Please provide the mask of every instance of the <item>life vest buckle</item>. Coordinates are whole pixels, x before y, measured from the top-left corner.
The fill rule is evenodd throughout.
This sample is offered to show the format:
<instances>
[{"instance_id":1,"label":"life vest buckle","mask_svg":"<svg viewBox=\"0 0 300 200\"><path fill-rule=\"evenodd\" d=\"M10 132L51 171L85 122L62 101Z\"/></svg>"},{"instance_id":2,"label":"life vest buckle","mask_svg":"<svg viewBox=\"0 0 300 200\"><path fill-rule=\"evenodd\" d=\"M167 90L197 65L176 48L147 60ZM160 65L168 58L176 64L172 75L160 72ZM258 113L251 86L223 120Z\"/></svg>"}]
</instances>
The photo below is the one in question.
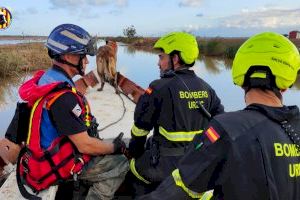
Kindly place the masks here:
<instances>
[{"instance_id":1,"label":"life vest buckle","mask_svg":"<svg viewBox=\"0 0 300 200\"><path fill-rule=\"evenodd\" d=\"M85 163L83 159L80 157L78 157L77 160L81 162L81 167L80 171L76 172L76 174L80 174L82 171L82 167ZM78 162L75 162L72 167L70 171L70 174L73 175L74 175L74 171L75 167L76 166Z\"/></svg>"}]
</instances>

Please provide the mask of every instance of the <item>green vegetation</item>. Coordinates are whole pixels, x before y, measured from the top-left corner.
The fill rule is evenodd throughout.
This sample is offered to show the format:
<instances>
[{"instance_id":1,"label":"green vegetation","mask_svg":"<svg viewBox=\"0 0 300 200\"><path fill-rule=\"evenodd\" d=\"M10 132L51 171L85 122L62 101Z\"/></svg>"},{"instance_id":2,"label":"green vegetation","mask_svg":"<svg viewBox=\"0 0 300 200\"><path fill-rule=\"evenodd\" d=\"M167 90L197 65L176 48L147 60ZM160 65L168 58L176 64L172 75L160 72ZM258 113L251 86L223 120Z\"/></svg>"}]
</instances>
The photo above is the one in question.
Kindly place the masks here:
<instances>
[{"instance_id":1,"label":"green vegetation","mask_svg":"<svg viewBox=\"0 0 300 200\"><path fill-rule=\"evenodd\" d=\"M233 59L238 49L241 45L246 39L247 38L220 38L216 37L218 38L198 38L198 42L200 51L200 55L209 56L214 56L226 58L231 59Z\"/></svg>"},{"instance_id":2,"label":"green vegetation","mask_svg":"<svg viewBox=\"0 0 300 200\"><path fill-rule=\"evenodd\" d=\"M197 38L197 40L199 47L200 52L200 56L206 56L221 57L227 59L233 59L236 53L239 48L247 39L248 38L225 38L217 37L215 38ZM141 37L135 37L131 38L127 37L110 37L105 39L113 40L115 41L124 43L139 50L149 51L153 51L153 47L155 43L158 39L157 37L149 37L145 38ZM292 40L292 41L298 48L300 51L300 40L298 39L294 39L296 40Z\"/></svg>"},{"instance_id":3,"label":"green vegetation","mask_svg":"<svg viewBox=\"0 0 300 200\"><path fill-rule=\"evenodd\" d=\"M124 36L131 39L131 38L135 38L137 33L135 28L132 24L131 26L124 28L123 31Z\"/></svg>"},{"instance_id":4,"label":"green vegetation","mask_svg":"<svg viewBox=\"0 0 300 200\"><path fill-rule=\"evenodd\" d=\"M197 38L201 56L214 56L227 58L232 59L234 58L235 54L240 46L246 39L247 38ZM149 37L145 38L141 37L136 37L132 38L126 37L111 37L105 39L116 40L114 41L125 43L131 46L140 50L152 51L152 48L158 39L157 37Z\"/></svg>"},{"instance_id":5,"label":"green vegetation","mask_svg":"<svg viewBox=\"0 0 300 200\"><path fill-rule=\"evenodd\" d=\"M51 65L51 61L48 56L47 51L43 43L23 43L25 44L5 45L0 45L0 77L13 76L17 73L20 73L28 71L32 71L49 67Z\"/></svg>"},{"instance_id":6,"label":"green vegetation","mask_svg":"<svg viewBox=\"0 0 300 200\"><path fill-rule=\"evenodd\" d=\"M39 69L43 69L51 66L51 61L48 55L43 43L22 43L24 44L4 45L0 45L0 77L12 77L16 75L16 73L20 73L28 71L33 71ZM200 51L200 59L202 56L207 57L211 57L209 56L220 58L227 60L228 66L231 66L231 62L240 46L247 38L218 38L197 38L198 43ZM124 43L128 45L131 51L138 50L149 52L153 52L153 47L155 43L158 39L158 37L147 37L147 38L135 36L135 33L133 37L129 36L125 37L106 37L101 39L109 40L113 40L119 42ZM296 39L291 41L299 48L300 46L300 39Z\"/></svg>"}]
</instances>

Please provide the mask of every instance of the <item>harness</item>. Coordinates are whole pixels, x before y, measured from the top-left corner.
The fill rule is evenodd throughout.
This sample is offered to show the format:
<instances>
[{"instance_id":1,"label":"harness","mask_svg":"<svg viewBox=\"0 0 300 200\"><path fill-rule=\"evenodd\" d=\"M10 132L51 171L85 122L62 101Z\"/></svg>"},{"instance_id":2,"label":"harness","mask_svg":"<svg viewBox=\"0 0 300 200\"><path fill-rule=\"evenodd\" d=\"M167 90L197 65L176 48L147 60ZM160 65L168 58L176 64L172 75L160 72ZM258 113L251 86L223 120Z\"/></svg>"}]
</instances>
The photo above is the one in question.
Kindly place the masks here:
<instances>
[{"instance_id":1,"label":"harness","mask_svg":"<svg viewBox=\"0 0 300 200\"><path fill-rule=\"evenodd\" d=\"M37 198L37 197L28 193L25 189L23 185L25 183L36 193L58 183L68 179L72 176L80 174L85 164L90 160L91 156L79 153L76 147L67 136L61 136L55 139L47 149L42 149L40 141L40 137L41 119L43 108L49 110L52 104L62 95L68 92L72 92L76 97L82 110L81 117L84 121L87 127L89 128L92 117L89 105L83 96L77 92L74 88L64 88L57 91L51 92L44 97L42 97L35 102L32 108L29 123L30 121L26 146L20 152L17 165L17 180L20 191L23 196L27 198Z\"/></svg>"}]
</instances>

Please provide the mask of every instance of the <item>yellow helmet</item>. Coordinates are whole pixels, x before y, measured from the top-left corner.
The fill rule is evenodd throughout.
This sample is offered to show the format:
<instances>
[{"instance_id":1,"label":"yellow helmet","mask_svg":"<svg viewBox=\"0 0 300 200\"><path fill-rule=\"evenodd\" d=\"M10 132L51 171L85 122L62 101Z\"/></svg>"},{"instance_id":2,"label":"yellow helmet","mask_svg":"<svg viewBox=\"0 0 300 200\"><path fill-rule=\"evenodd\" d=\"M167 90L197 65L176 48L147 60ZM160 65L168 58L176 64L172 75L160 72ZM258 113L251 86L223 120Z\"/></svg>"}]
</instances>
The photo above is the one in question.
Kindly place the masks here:
<instances>
[{"instance_id":1,"label":"yellow helmet","mask_svg":"<svg viewBox=\"0 0 300 200\"><path fill-rule=\"evenodd\" d=\"M300 57L298 49L295 46L290 40L279 34L271 32L265 32L256 35L248 39L238 50L233 62L232 71L232 75L233 81L236 85L243 86L245 83L245 77L248 71L251 67L260 66L269 68L271 72L275 78L275 82L276 86L280 89L286 89L292 86L296 80L298 71L300 68ZM266 78L266 74L265 74L260 71L253 71L247 78L256 78L261 79Z\"/></svg>"},{"instance_id":2,"label":"yellow helmet","mask_svg":"<svg viewBox=\"0 0 300 200\"><path fill-rule=\"evenodd\" d=\"M169 54L174 51L179 51L180 57L183 61L183 62L187 64L191 64L195 62L195 61L198 57L199 53L198 45L196 39L193 35L183 32L172 32L160 38L155 44L153 48L159 48L163 49L164 53Z\"/></svg>"}]
</instances>

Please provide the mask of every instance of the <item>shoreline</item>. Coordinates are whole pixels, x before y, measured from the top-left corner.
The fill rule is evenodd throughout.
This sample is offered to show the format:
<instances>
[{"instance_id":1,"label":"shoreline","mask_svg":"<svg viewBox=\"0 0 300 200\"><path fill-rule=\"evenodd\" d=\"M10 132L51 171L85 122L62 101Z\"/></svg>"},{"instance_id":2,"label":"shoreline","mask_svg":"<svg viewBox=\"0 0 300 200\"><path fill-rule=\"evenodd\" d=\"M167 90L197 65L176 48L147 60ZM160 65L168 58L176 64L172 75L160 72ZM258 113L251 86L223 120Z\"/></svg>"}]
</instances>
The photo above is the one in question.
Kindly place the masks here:
<instances>
[{"instance_id":1,"label":"shoreline","mask_svg":"<svg viewBox=\"0 0 300 200\"><path fill-rule=\"evenodd\" d=\"M46 40L47 38L47 36L18 36L2 35L1 37L0 35L0 40Z\"/></svg>"}]
</instances>

